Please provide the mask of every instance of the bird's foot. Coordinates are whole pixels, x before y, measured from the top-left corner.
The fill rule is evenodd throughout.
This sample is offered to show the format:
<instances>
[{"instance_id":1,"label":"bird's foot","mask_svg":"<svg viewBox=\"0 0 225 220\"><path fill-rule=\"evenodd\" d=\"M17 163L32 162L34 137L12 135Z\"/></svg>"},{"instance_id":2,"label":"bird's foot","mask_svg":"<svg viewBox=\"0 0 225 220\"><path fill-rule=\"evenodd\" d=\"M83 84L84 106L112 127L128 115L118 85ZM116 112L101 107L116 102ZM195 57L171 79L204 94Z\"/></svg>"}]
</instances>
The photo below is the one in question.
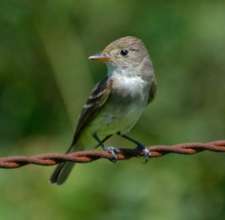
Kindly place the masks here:
<instances>
[{"instance_id":1,"label":"bird's foot","mask_svg":"<svg viewBox=\"0 0 225 220\"><path fill-rule=\"evenodd\" d=\"M109 147L104 147L104 150L108 152L112 155L112 159L111 157L110 161L115 163L116 161L117 163L118 156L117 158L117 153L121 152L120 151L119 149L111 146L107 146Z\"/></svg>"},{"instance_id":2,"label":"bird's foot","mask_svg":"<svg viewBox=\"0 0 225 220\"><path fill-rule=\"evenodd\" d=\"M142 154L144 158L145 163L147 163L149 159L149 158L151 155L151 151L142 144L138 144L136 148L137 151L141 153L139 154Z\"/></svg>"}]
</instances>

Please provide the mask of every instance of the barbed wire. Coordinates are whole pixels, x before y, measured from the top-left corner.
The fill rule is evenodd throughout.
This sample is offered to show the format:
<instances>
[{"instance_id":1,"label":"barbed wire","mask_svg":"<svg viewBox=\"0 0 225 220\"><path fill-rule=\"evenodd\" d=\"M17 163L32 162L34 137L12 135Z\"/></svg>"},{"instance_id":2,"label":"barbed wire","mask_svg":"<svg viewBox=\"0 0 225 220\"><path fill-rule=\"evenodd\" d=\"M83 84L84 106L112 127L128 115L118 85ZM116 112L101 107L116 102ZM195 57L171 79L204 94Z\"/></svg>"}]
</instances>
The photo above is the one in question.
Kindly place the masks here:
<instances>
[{"instance_id":1,"label":"barbed wire","mask_svg":"<svg viewBox=\"0 0 225 220\"><path fill-rule=\"evenodd\" d=\"M52 166L64 161L70 161L78 163L88 163L100 159L112 159L112 154L106 151L91 150L86 151L79 151L66 154L58 153L49 153L37 155L29 156L18 156L0 157L0 168L11 169L18 168L27 165L34 164L32 165ZM212 142L204 143L187 143L171 145L156 145L147 148L151 151L149 159L161 157L168 154L175 154L192 155L204 151L222 152L225 153L225 140L217 140ZM117 148L120 150L117 154L117 160L126 160L135 157L139 157L144 155L135 149L121 148Z\"/></svg>"}]
</instances>

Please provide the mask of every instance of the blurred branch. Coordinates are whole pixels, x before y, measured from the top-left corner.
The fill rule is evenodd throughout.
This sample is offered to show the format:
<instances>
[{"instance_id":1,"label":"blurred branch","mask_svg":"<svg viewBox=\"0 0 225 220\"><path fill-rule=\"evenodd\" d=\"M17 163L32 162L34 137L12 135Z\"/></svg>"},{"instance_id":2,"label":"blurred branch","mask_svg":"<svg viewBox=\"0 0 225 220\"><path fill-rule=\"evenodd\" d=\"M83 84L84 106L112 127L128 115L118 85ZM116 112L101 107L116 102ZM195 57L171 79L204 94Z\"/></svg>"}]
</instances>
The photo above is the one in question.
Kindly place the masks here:
<instances>
[{"instance_id":1,"label":"blurred branch","mask_svg":"<svg viewBox=\"0 0 225 220\"><path fill-rule=\"evenodd\" d=\"M98 159L111 159L112 155L108 152L104 151L91 150L93 151L79 151L71 153L66 154L54 153L50 153L38 155L30 156L20 156L4 157L0 158L0 168L18 168L27 165L31 164L47 166L51 166L64 161L71 161L79 163L86 163L94 161ZM204 151L222 152L225 153L225 140L218 140L213 142L203 143L187 143L172 145L161 145L153 146L149 147L150 151L151 151L150 158L157 158L163 156L167 154L177 154L192 155ZM135 157L143 156L141 153L134 149L119 148L119 154L117 152L118 160L126 160Z\"/></svg>"}]
</instances>

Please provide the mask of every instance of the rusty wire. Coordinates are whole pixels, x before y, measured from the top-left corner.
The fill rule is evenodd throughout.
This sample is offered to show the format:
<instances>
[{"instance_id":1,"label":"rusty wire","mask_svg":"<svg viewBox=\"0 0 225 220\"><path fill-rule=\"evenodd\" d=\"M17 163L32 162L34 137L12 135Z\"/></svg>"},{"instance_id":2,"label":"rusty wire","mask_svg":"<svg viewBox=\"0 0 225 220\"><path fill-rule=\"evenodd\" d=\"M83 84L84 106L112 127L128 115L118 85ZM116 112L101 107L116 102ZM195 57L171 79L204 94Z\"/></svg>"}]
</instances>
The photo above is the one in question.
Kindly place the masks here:
<instances>
[{"instance_id":1,"label":"rusty wire","mask_svg":"<svg viewBox=\"0 0 225 220\"><path fill-rule=\"evenodd\" d=\"M58 153L49 153L37 155L29 156L18 156L0 157L0 168L4 168L9 169L18 168L30 164L46 166L51 166L64 161L72 161L78 163L86 163L94 161L100 159L111 159L112 155L108 152L95 150L91 150L89 151L79 151L71 153L66 154ZM177 154L192 155L203 151L224 152L225 154L225 140L219 140L206 143L187 143L172 145L161 145L153 146L149 147L151 153L149 158L157 158L163 156L167 154ZM143 156L141 153L134 149L119 148L119 153L117 155L118 160L126 160L135 157Z\"/></svg>"}]
</instances>

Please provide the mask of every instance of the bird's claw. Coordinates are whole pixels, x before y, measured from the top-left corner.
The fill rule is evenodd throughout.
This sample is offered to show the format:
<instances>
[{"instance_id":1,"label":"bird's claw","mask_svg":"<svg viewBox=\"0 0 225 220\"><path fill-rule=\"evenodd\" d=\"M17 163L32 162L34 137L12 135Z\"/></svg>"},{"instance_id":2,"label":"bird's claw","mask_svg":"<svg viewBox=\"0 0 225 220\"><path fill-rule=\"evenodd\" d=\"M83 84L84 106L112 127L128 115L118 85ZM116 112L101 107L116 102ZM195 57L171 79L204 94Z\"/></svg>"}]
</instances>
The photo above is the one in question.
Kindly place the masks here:
<instances>
[{"instance_id":1,"label":"bird's claw","mask_svg":"<svg viewBox=\"0 0 225 220\"><path fill-rule=\"evenodd\" d=\"M151 157L151 152L148 148L144 148L143 151L144 159L145 163L147 163L149 159L150 155Z\"/></svg>"},{"instance_id":2,"label":"bird's claw","mask_svg":"<svg viewBox=\"0 0 225 220\"><path fill-rule=\"evenodd\" d=\"M144 162L147 163L149 159L149 158L151 155L151 151L143 145L139 145L138 144L137 149L140 153L141 154L142 154L144 158Z\"/></svg>"},{"instance_id":3,"label":"bird's claw","mask_svg":"<svg viewBox=\"0 0 225 220\"><path fill-rule=\"evenodd\" d=\"M118 158L117 155L118 152L119 154L119 149L115 148L116 147L108 146L110 147L105 147L104 150L108 152L112 155L112 158L109 160L112 162L116 162Z\"/></svg>"}]
</instances>

